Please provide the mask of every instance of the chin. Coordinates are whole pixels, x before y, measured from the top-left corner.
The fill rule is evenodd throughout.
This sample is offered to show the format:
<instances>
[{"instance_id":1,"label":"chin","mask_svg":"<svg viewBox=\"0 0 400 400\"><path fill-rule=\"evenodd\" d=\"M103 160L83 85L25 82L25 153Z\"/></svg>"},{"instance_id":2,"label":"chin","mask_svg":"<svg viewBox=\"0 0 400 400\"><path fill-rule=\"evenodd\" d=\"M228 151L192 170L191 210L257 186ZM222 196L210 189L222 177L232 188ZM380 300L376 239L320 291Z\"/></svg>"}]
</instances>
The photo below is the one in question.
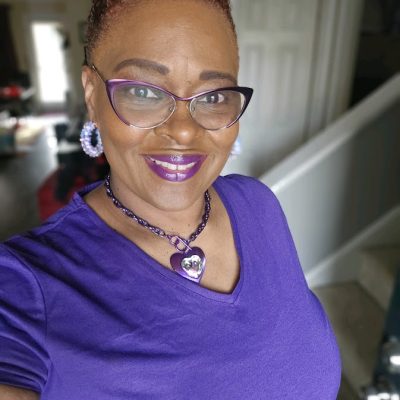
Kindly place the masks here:
<instances>
[{"instance_id":1,"label":"chin","mask_svg":"<svg viewBox=\"0 0 400 400\"><path fill-rule=\"evenodd\" d=\"M152 157L145 158L148 169L145 178L142 182L142 194L146 193L146 200L158 208L167 211L177 211L185 209L189 207L204 197L204 193L213 183L220 173L223 166L215 165L210 157L205 156L198 159L195 165L182 171L168 169L171 165L156 163Z\"/></svg>"},{"instance_id":2,"label":"chin","mask_svg":"<svg viewBox=\"0 0 400 400\"><path fill-rule=\"evenodd\" d=\"M162 182L155 185L147 186L147 192L145 200L157 208L164 211L180 211L188 208L201 199L202 200L206 191L212 183L207 184L207 180L194 182L190 179L183 182L171 183L170 182L166 183ZM152 189L151 193L148 189Z\"/></svg>"},{"instance_id":3,"label":"chin","mask_svg":"<svg viewBox=\"0 0 400 400\"><path fill-rule=\"evenodd\" d=\"M189 208L199 201L203 202L205 191L209 189L218 175L210 174L205 175L200 173L199 174L189 179L182 182L165 182L157 177L144 183L145 187L143 188L146 194L144 200L160 210L173 212L176 211L181 211Z\"/></svg>"}]
</instances>

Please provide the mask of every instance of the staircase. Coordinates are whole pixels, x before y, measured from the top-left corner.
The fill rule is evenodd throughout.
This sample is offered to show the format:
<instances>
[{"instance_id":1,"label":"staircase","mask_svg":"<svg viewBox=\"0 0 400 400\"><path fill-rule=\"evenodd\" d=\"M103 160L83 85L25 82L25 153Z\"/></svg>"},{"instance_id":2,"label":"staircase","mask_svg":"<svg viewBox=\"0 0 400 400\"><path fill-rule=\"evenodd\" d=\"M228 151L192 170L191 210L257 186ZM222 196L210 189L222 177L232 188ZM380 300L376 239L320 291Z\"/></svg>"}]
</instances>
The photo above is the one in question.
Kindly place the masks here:
<instances>
[{"instance_id":1,"label":"staircase","mask_svg":"<svg viewBox=\"0 0 400 400\"><path fill-rule=\"evenodd\" d=\"M389 304L397 271L400 266L400 247L382 247L365 250L360 252L360 259L361 263L360 274L357 280L340 283L313 288L314 293L318 296L329 317L337 338L341 354L343 367L343 377L341 389L338 400L354 400L359 399L358 394L361 387L371 383L372 377L379 351L385 320L385 313Z\"/></svg>"},{"instance_id":2,"label":"staircase","mask_svg":"<svg viewBox=\"0 0 400 400\"><path fill-rule=\"evenodd\" d=\"M280 201L287 218L309 286L319 298L327 313L336 334L342 358L343 370L342 384L338 400L355 400L360 398L360 388L371 383L381 343L386 313L394 285L395 274L400 263L400 73L375 92L303 146L259 178L274 191Z\"/></svg>"}]
</instances>

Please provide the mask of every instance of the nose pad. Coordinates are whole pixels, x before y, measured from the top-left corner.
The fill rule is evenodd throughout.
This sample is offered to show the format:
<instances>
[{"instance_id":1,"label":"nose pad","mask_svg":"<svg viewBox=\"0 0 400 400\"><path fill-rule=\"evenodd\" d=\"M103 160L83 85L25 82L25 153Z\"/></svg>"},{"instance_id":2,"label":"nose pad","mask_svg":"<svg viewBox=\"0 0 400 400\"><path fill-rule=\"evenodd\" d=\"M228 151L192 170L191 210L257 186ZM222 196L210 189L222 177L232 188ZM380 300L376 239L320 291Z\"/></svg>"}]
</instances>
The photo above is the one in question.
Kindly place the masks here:
<instances>
[{"instance_id":1,"label":"nose pad","mask_svg":"<svg viewBox=\"0 0 400 400\"><path fill-rule=\"evenodd\" d=\"M162 125L168 122L171 118L175 112L176 110L176 106L177 106L175 102L174 101L166 110L166 111L168 114L168 115L164 120L161 125Z\"/></svg>"},{"instance_id":2,"label":"nose pad","mask_svg":"<svg viewBox=\"0 0 400 400\"><path fill-rule=\"evenodd\" d=\"M192 107L191 102L186 102L186 104L180 104L184 102L182 101L177 101L175 106L174 109L172 118L174 118L174 114L178 120L187 120L192 122L194 121L192 113L193 113L194 109L192 109Z\"/></svg>"},{"instance_id":3,"label":"nose pad","mask_svg":"<svg viewBox=\"0 0 400 400\"><path fill-rule=\"evenodd\" d=\"M195 102L191 101L187 103L187 107L189 111L193 118L193 113L194 113L196 109Z\"/></svg>"},{"instance_id":4,"label":"nose pad","mask_svg":"<svg viewBox=\"0 0 400 400\"><path fill-rule=\"evenodd\" d=\"M189 145L198 135L200 131L200 127L193 118L191 113L190 107L190 103L185 104L181 101L177 101L173 112L168 120L157 129L158 132L168 136L174 140L177 143L181 145Z\"/></svg>"}]
</instances>

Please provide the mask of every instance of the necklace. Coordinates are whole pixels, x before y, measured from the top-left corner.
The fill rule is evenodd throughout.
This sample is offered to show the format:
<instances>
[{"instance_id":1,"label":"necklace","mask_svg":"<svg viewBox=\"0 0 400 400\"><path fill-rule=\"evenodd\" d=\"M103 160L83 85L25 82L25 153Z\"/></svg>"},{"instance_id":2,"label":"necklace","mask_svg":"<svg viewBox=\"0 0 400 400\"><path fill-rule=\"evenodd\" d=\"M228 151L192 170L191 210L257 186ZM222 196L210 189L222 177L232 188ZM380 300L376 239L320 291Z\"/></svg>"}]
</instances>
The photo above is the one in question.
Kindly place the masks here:
<instances>
[{"instance_id":1,"label":"necklace","mask_svg":"<svg viewBox=\"0 0 400 400\"><path fill-rule=\"evenodd\" d=\"M151 224L138 216L131 210L124 206L115 196L111 188L109 173L105 180L106 193L116 207L128 217L158 236L167 239L172 246L178 251L170 256L170 264L174 271L186 279L199 283L204 273L206 265L206 258L202 249L198 247L191 247L190 243L196 239L205 228L208 220L211 209L211 198L208 190L204 193L205 203L204 213L200 223L192 234L186 239L176 234L168 234L162 229Z\"/></svg>"}]
</instances>

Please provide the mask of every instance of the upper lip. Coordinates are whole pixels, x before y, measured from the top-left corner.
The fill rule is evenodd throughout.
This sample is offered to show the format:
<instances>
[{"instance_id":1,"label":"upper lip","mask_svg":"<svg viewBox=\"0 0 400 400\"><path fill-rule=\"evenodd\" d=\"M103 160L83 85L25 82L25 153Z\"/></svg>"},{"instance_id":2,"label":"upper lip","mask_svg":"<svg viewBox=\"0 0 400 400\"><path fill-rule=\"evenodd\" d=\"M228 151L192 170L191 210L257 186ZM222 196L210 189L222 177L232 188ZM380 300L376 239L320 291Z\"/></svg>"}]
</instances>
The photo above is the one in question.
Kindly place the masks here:
<instances>
[{"instance_id":1,"label":"upper lip","mask_svg":"<svg viewBox=\"0 0 400 400\"><path fill-rule=\"evenodd\" d=\"M204 160L207 156L200 154L146 154L145 157L159 161L177 165L185 165L190 163L197 162Z\"/></svg>"}]
</instances>

